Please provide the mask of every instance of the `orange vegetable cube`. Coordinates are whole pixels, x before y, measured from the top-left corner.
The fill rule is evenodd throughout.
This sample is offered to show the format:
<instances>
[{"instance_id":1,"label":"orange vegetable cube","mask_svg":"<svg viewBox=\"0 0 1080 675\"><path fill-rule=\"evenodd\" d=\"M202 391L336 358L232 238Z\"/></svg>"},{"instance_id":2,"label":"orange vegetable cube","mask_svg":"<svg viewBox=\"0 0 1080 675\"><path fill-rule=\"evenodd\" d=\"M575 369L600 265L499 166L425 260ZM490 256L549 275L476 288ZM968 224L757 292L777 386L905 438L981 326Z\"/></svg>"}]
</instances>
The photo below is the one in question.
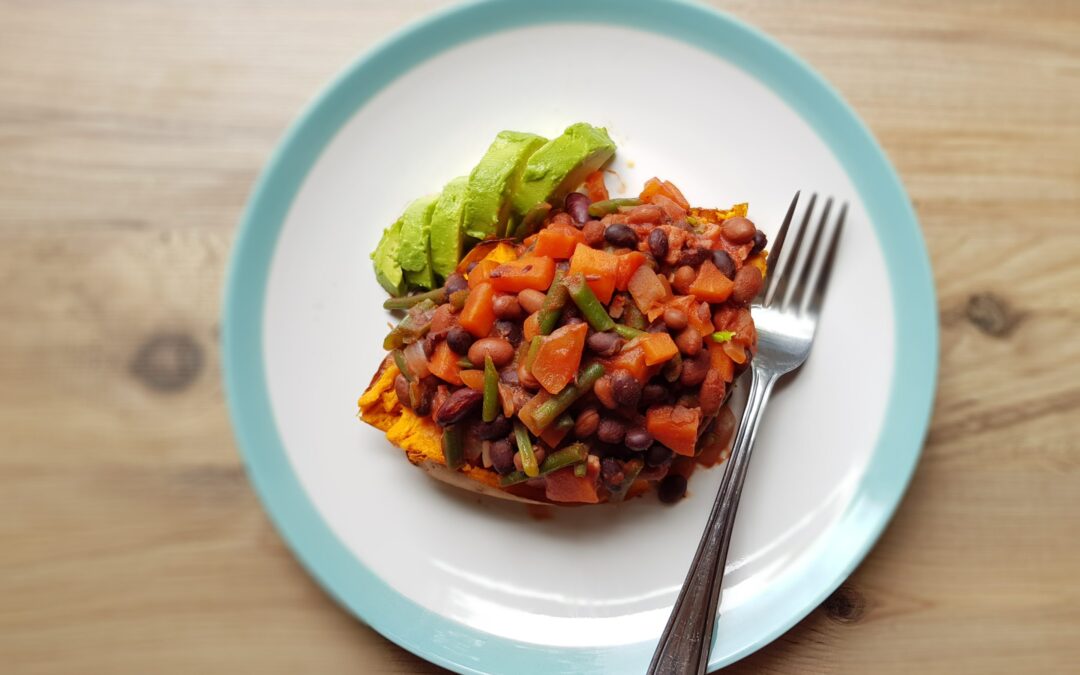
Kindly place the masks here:
<instances>
[{"instance_id":1,"label":"orange vegetable cube","mask_svg":"<svg viewBox=\"0 0 1080 675\"><path fill-rule=\"evenodd\" d=\"M706 260L701 266L696 278L690 287L690 293L700 300L712 303L720 303L726 301L731 294L733 287L733 281L720 272L711 260Z\"/></svg>"},{"instance_id":2,"label":"orange vegetable cube","mask_svg":"<svg viewBox=\"0 0 1080 675\"><path fill-rule=\"evenodd\" d=\"M679 352L678 348L668 333L664 332L651 333L635 338L639 340L644 353L645 365L653 365L665 362L674 357Z\"/></svg>"},{"instance_id":3,"label":"orange vegetable cube","mask_svg":"<svg viewBox=\"0 0 1080 675\"><path fill-rule=\"evenodd\" d=\"M599 503L599 496L597 490L597 479L599 475L599 470L589 463L585 477L577 477L574 473L574 467L567 467L549 474L546 478L545 495L547 499L553 502L574 503Z\"/></svg>"},{"instance_id":4,"label":"orange vegetable cube","mask_svg":"<svg viewBox=\"0 0 1080 675\"><path fill-rule=\"evenodd\" d=\"M484 379L484 375L483 370L467 369L462 370L458 373L460 380L468 387L477 391L483 391Z\"/></svg>"},{"instance_id":5,"label":"orange vegetable cube","mask_svg":"<svg viewBox=\"0 0 1080 675\"><path fill-rule=\"evenodd\" d=\"M490 282L482 282L470 291L467 301L459 316L459 322L462 327L475 337L479 338L486 337L491 330L495 320L493 306L494 290Z\"/></svg>"},{"instance_id":6,"label":"orange vegetable cube","mask_svg":"<svg viewBox=\"0 0 1080 675\"><path fill-rule=\"evenodd\" d=\"M539 232L536 239L536 246L533 253L537 256L548 256L558 260L568 259L572 256L577 244L585 241L581 231L573 227L549 227Z\"/></svg>"},{"instance_id":7,"label":"orange vegetable cube","mask_svg":"<svg viewBox=\"0 0 1080 675\"><path fill-rule=\"evenodd\" d=\"M531 289L543 291L548 289L552 282L555 272L555 263L552 257L539 256L535 257L527 257L503 263L489 273L489 280L495 290L503 292L516 293L526 289Z\"/></svg>"},{"instance_id":8,"label":"orange vegetable cube","mask_svg":"<svg viewBox=\"0 0 1080 675\"><path fill-rule=\"evenodd\" d=\"M483 259L469 272L467 278L470 289L474 288L480 284L488 280L491 272L501 264L493 259Z\"/></svg>"},{"instance_id":9,"label":"orange vegetable cube","mask_svg":"<svg viewBox=\"0 0 1080 675\"><path fill-rule=\"evenodd\" d=\"M637 270L644 263L646 259L644 254L638 251L631 251L617 256L617 271L615 285L616 289L620 291L627 290L630 279Z\"/></svg>"},{"instance_id":10,"label":"orange vegetable cube","mask_svg":"<svg viewBox=\"0 0 1080 675\"><path fill-rule=\"evenodd\" d=\"M618 270L618 260L616 255L600 250L594 249L580 242L576 247L570 262L569 274L582 273L585 277L587 283L600 302L605 305L609 303L613 294Z\"/></svg>"},{"instance_id":11,"label":"orange vegetable cube","mask_svg":"<svg viewBox=\"0 0 1080 675\"><path fill-rule=\"evenodd\" d=\"M585 322L572 325L563 326L544 338L532 364L531 373L546 391L552 394L558 394L574 378L579 368L585 344L588 326Z\"/></svg>"},{"instance_id":12,"label":"orange vegetable cube","mask_svg":"<svg viewBox=\"0 0 1080 675\"><path fill-rule=\"evenodd\" d=\"M686 456L693 456L696 448L701 412L699 408L689 408L677 406L655 406L649 409L646 414L646 427L656 440L678 454Z\"/></svg>"},{"instance_id":13,"label":"orange vegetable cube","mask_svg":"<svg viewBox=\"0 0 1080 675\"><path fill-rule=\"evenodd\" d=\"M459 374L461 370L458 364L459 357L449 346L445 341L440 341L434 351L429 363L429 371L436 376L448 383L456 385L464 384Z\"/></svg>"}]
</instances>

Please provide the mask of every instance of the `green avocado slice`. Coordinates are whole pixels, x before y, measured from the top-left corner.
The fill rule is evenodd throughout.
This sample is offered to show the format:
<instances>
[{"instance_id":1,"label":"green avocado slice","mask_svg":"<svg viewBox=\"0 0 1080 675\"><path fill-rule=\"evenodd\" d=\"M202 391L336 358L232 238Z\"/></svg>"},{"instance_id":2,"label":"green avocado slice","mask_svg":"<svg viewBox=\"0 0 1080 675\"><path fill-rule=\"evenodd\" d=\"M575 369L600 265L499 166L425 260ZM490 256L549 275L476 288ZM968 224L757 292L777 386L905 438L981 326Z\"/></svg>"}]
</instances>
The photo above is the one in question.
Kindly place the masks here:
<instances>
[{"instance_id":1,"label":"green avocado slice","mask_svg":"<svg viewBox=\"0 0 1080 675\"><path fill-rule=\"evenodd\" d=\"M429 248L430 244L430 225L431 217L438 195L428 195L414 200L405 210L402 216L401 243L398 255L398 262L405 271L421 271L430 266Z\"/></svg>"},{"instance_id":2,"label":"green avocado slice","mask_svg":"<svg viewBox=\"0 0 1080 675\"><path fill-rule=\"evenodd\" d=\"M578 122L568 127L563 134L549 141L533 153L528 161L518 186L512 197L513 214L516 219L520 219L539 203L546 202L554 206L560 206L567 193L577 188L588 175L602 167L614 154L616 147L604 128Z\"/></svg>"},{"instance_id":3,"label":"green avocado slice","mask_svg":"<svg viewBox=\"0 0 1080 675\"><path fill-rule=\"evenodd\" d=\"M462 221L468 177L462 176L452 180L446 184L435 205L430 224L430 250L432 269L438 276L444 279L454 272L462 254Z\"/></svg>"},{"instance_id":4,"label":"green avocado slice","mask_svg":"<svg viewBox=\"0 0 1080 675\"><path fill-rule=\"evenodd\" d=\"M404 292L403 277L403 272L398 262L398 253L400 248L402 220L398 219L388 228L384 229L383 235L376 249L370 256L373 261L377 282L389 293L393 296L399 296Z\"/></svg>"},{"instance_id":5,"label":"green avocado slice","mask_svg":"<svg viewBox=\"0 0 1080 675\"><path fill-rule=\"evenodd\" d=\"M476 239L504 236L511 209L511 197L519 182L526 163L536 150L546 143L546 139L534 134L511 131L501 131L496 137L484 156L469 175L463 215L463 229L465 234Z\"/></svg>"}]
</instances>

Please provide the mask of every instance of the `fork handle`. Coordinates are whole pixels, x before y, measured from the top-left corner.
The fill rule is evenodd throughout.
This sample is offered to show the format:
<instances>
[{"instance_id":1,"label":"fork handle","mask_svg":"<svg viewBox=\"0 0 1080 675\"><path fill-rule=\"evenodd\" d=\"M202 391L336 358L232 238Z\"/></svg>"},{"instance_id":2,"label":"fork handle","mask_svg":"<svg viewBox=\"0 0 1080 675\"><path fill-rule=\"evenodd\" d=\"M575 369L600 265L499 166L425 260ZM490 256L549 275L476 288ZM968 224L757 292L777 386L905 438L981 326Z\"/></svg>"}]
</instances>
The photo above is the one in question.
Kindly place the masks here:
<instances>
[{"instance_id":1,"label":"fork handle","mask_svg":"<svg viewBox=\"0 0 1080 675\"><path fill-rule=\"evenodd\" d=\"M706 672L719 603L726 559L737 508L761 414L779 375L753 366L748 400L719 491L712 507L707 524L688 573L653 657L647 673L668 675L701 674Z\"/></svg>"}]
</instances>

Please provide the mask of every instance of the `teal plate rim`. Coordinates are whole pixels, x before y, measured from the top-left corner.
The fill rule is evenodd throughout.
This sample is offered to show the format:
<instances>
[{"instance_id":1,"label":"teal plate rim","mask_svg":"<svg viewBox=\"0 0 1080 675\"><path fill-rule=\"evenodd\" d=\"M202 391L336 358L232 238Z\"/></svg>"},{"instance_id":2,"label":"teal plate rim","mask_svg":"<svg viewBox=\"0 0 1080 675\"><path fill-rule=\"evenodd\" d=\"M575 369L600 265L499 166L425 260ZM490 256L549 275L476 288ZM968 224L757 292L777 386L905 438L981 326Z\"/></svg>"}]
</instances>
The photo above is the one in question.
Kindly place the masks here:
<instances>
[{"instance_id":1,"label":"teal plate rim","mask_svg":"<svg viewBox=\"0 0 1080 675\"><path fill-rule=\"evenodd\" d=\"M518 642L481 632L424 609L388 586L351 554L321 518L295 475L278 433L267 391L262 344L263 312L267 279L278 236L293 198L327 143L363 104L404 72L456 45L493 32L535 24L565 21L619 25L662 34L714 53L757 78L792 106L827 144L848 173L865 204L883 248L896 319L896 356L886 418L866 471L846 511L802 563L753 601L742 621L716 633L709 670L727 665L771 642L813 610L847 578L876 542L902 497L916 465L929 422L935 389L938 349L937 308L930 265L913 208L893 168L867 128L839 94L805 62L762 32L718 11L683 0L476 0L432 14L385 40L350 65L308 107L287 132L258 181L245 212L231 258L223 313L223 372L232 424L249 474L274 523L304 566L336 600L391 641L432 662L463 673L523 672L643 672L656 643L651 641L617 647L565 648Z\"/></svg>"}]
</instances>

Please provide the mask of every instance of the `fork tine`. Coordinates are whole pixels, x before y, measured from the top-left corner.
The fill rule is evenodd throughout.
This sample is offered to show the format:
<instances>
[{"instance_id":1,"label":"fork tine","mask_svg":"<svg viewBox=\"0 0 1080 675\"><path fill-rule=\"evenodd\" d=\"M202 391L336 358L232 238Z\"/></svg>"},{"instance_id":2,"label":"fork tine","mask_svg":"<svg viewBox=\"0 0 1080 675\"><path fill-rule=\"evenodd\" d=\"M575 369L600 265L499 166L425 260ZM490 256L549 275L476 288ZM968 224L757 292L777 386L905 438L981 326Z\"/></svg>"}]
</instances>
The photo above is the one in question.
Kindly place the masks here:
<instances>
[{"instance_id":1,"label":"fork tine","mask_svg":"<svg viewBox=\"0 0 1080 675\"><path fill-rule=\"evenodd\" d=\"M802 221L797 230L791 248L784 257L783 267L778 269L769 282L765 297L762 306L770 306L775 298L783 298L789 283L790 274L797 260L802 241L816 203L817 193L812 194Z\"/></svg>"},{"instance_id":2,"label":"fork tine","mask_svg":"<svg viewBox=\"0 0 1080 675\"><path fill-rule=\"evenodd\" d=\"M782 224L773 243L773 245L766 262L766 279L773 277L788 231L801 191L797 191L794 196L790 204Z\"/></svg>"},{"instance_id":3,"label":"fork tine","mask_svg":"<svg viewBox=\"0 0 1080 675\"><path fill-rule=\"evenodd\" d=\"M826 202L813 236L810 246L804 258L797 281L791 291L789 298L785 300L783 307L793 307L798 311L802 305L802 301L806 293L806 289L810 284L811 275L818 263L819 257L819 246L828 221L833 203L833 198L829 197Z\"/></svg>"},{"instance_id":4,"label":"fork tine","mask_svg":"<svg viewBox=\"0 0 1080 675\"><path fill-rule=\"evenodd\" d=\"M846 218L848 203L845 202L842 206L828 244L828 248L819 273L815 282L813 291L807 302L806 311L810 316L816 319L820 313L839 242Z\"/></svg>"}]
</instances>

